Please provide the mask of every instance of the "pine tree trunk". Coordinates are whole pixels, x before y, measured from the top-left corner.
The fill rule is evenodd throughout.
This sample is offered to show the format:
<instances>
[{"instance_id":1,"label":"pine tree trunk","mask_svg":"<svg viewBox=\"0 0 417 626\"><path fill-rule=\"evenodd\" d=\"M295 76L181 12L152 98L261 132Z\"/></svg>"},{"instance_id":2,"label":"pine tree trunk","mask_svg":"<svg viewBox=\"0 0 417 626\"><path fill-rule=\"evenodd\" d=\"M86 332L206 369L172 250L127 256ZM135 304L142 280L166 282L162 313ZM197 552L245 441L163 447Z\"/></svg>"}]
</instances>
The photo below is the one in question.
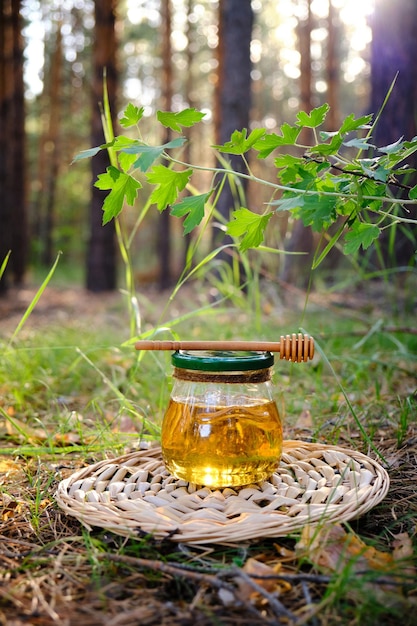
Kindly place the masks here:
<instances>
[{"instance_id":1,"label":"pine tree trunk","mask_svg":"<svg viewBox=\"0 0 417 626\"><path fill-rule=\"evenodd\" d=\"M329 0L327 24L327 40L326 61L327 95L327 102L330 107L326 120L326 126L331 131L335 131L339 126L340 115L339 110L339 89L340 61L338 51L338 18L332 0Z\"/></svg>"},{"instance_id":2,"label":"pine tree trunk","mask_svg":"<svg viewBox=\"0 0 417 626\"><path fill-rule=\"evenodd\" d=\"M53 245L53 236L55 221L56 190L59 173L59 167L61 155L60 146L61 93L62 73L62 44L61 25L58 23L56 39L51 59L48 90L49 95L48 102L48 108L49 116L46 136L42 142L46 163L43 171L44 177L41 181L41 193L40 201L42 225L42 250L41 261L46 266L50 266L53 261L54 252ZM49 150L45 150L47 144Z\"/></svg>"},{"instance_id":3,"label":"pine tree trunk","mask_svg":"<svg viewBox=\"0 0 417 626\"><path fill-rule=\"evenodd\" d=\"M91 145L96 146L105 143L99 106L103 101L103 76L105 71L110 108L114 117L116 108L116 94L117 76L116 65L115 0L95 0L95 34L93 50L92 118L92 132ZM90 210L90 236L87 254L87 267L86 286L88 290L95 292L114 290L117 282L116 243L114 221L102 226L102 205L104 200L102 191L93 186ZM93 183L97 180L97 176L105 171L109 164L109 160L106 151L101 151L92 160L92 173Z\"/></svg>"},{"instance_id":4,"label":"pine tree trunk","mask_svg":"<svg viewBox=\"0 0 417 626\"><path fill-rule=\"evenodd\" d=\"M222 0L219 4L218 80L216 92L215 120L216 130L216 140L219 145L226 142L234 131L249 127L251 100L251 69L250 48L254 16L250 0ZM230 186L227 181L217 204L217 209L224 218L228 220L232 210L239 207L239 198L234 197ZM239 155L228 155L232 169L239 171L244 171L244 163ZM213 230L213 247L229 242L231 238L223 236L223 231ZM229 255L218 255L218 258L230 259ZM244 189L247 187L242 182Z\"/></svg>"},{"instance_id":5,"label":"pine tree trunk","mask_svg":"<svg viewBox=\"0 0 417 626\"><path fill-rule=\"evenodd\" d=\"M372 138L374 143L379 146L387 145L401 138L411 139L417 135L417 2L413 0L397 0L395 3L389 0L380 0L373 15L372 22L373 39L371 49L371 111L376 114L382 105L392 82L398 72L394 88L375 128ZM399 264L408 264L414 256L416 249L417 227L407 224L407 231L397 232L395 248L395 258L390 257L388 241L383 246L385 260L388 265ZM416 206L410 208L406 217L417 219ZM405 182L410 185L417 184L417 177L415 173ZM417 157L415 153L408 163L417 170Z\"/></svg>"},{"instance_id":6,"label":"pine tree trunk","mask_svg":"<svg viewBox=\"0 0 417 626\"><path fill-rule=\"evenodd\" d=\"M286 252L296 252L305 253L301 256L289 255L285 257L281 277L284 282L295 284L299 286L307 286L314 241L311 227L303 224L302 220L297 220L293 225L290 239L286 248ZM300 56L300 108L309 113L313 107L312 100L311 38L312 24L311 0L307 0L307 12L306 19L299 22L298 27L298 36ZM303 128L301 141L310 142L312 138L311 129Z\"/></svg>"},{"instance_id":7,"label":"pine tree trunk","mask_svg":"<svg viewBox=\"0 0 417 626\"><path fill-rule=\"evenodd\" d=\"M23 72L23 46L21 28L20 1L0 0L0 122L1 126L0 139L0 186L2 193L0 208L0 266L10 249L12 253L8 267L0 283L0 293L6 293L10 275L12 275L14 283L19 285L23 281L27 257L27 236L25 178L25 118Z\"/></svg>"},{"instance_id":8,"label":"pine tree trunk","mask_svg":"<svg viewBox=\"0 0 417 626\"><path fill-rule=\"evenodd\" d=\"M170 111L172 106L172 88L173 78L171 38L171 5L170 0L162 0L162 61L163 65L162 80L162 108L166 111ZM168 206L160 216L160 221L158 233L158 253L160 265L159 284L159 288L162 290L170 286L172 282L172 269L171 264L172 260L171 241L171 218ZM167 128L163 139L163 143L171 141L171 130Z\"/></svg>"},{"instance_id":9,"label":"pine tree trunk","mask_svg":"<svg viewBox=\"0 0 417 626\"><path fill-rule=\"evenodd\" d=\"M190 108L198 108L198 104L194 100L193 92L194 84L193 59L193 48L195 48L195 25L190 18L193 8L194 0L187 0L187 20L186 35L187 39L186 58L185 100ZM184 161L187 163L192 163L192 138L194 134L192 127L185 130L184 135L188 138L184 148ZM184 236L183 261L185 267L187 260L188 250L191 244L193 237L193 231Z\"/></svg>"}]
</instances>

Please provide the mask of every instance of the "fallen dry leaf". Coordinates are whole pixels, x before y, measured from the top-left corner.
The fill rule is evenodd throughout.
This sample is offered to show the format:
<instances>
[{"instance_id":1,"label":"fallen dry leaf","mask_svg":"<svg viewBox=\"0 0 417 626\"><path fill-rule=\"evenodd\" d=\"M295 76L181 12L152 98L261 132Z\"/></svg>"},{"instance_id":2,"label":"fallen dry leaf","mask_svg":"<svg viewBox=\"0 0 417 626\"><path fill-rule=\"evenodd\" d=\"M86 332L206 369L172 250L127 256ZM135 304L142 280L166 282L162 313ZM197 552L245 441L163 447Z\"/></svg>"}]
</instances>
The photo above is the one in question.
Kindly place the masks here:
<instances>
[{"instance_id":1,"label":"fallen dry leaf","mask_svg":"<svg viewBox=\"0 0 417 626\"><path fill-rule=\"evenodd\" d=\"M53 438L54 443L61 446L66 446L78 444L81 440L80 435L71 432L69 433L57 433Z\"/></svg>"},{"instance_id":2,"label":"fallen dry leaf","mask_svg":"<svg viewBox=\"0 0 417 626\"><path fill-rule=\"evenodd\" d=\"M413 580L416 580L417 574L416 568L414 564L414 553L412 541L409 535L405 532L394 535L394 539L392 544L393 550L393 557L398 567L401 567L404 576Z\"/></svg>"},{"instance_id":3,"label":"fallen dry leaf","mask_svg":"<svg viewBox=\"0 0 417 626\"><path fill-rule=\"evenodd\" d=\"M21 465L20 465L12 460L6 458L4 459L0 458L0 474L9 474L9 475L17 472L21 470L22 469Z\"/></svg>"},{"instance_id":4,"label":"fallen dry leaf","mask_svg":"<svg viewBox=\"0 0 417 626\"><path fill-rule=\"evenodd\" d=\"M393 548L393 555L395 560L401 560L411 558L413 557L413 547L411 539L407 533L400 533L394 536L394 540L392 544Z\"/></svg>"},{"instance_id":5,"label":"fallen dry leaf","mask_svg":"<svg viewBox=\"0 0 417 626\"><path fill-rule=\"evenodd\" d=\"M9 436L14 439L20 441L27 441L32 443L41 442L46 440L48 436L47 432L43 429L39 428L33 428L28 425L17 418L14 417L6 421L6 430Z\"/></svg>"},{"instance_id":6,"label":"fallen dry leaf","mask_svg":"<svg viewBox=\"0 0 417 626\"><path fill-rule=\"evenodd\" d=\"M268 593L276 593L281 594L287 592L292 588L291 584L276 577L277 573L282 572L282 566L280 562L272 566L264 563L254 558L249 558L246 562L242 569L245 573L249 575L254 582L261 587ZM239 596L243 599L251 598L249 599L256 601L261 598L259 592L246 580L239 577L237 581L239 592ZM272 576L275 578L267 578Z\"/></svg>"},{"instance_id":7,"label":"fallen dry leaf","mask_svg":"<svg viewBox=\"0 0 417 626\"><path fill-rule=\"evenodd\" d=\"M113 430L114 432L137 433L139 429L137 423L135 423L130 417L126 415L122 415L122 416L118 418L116 422L113 422Z\"/></svg>"},{"instance_id":8,"label":"fallen dry leaf","mask_svg":"<svg viewBox=\"0 0 417 626\"><path fill-rule=\"evenodd\" d=\"M1 515L1 519L5 522L11 519L18 518L26 508L26 503L3 496L2 500Z\"/></svg>"},{"instance_id":9,"label":"fallen dry leaf","mask_svg":"<svg viewBox=\"0 0 417 626\"><path fill-rule=\"evenodd\" d=\"M76 433L72 432L68 433L49 433L46 429L40 428L33 428L14 416L13 419L8 420L6 423L6 431L10 438L20 443L23 442L33 444L39 444L48 440L54 442L56 445L61 446L72 445L80 442L80 436Z\"/></svg>"},{"instance_id":10,"label":"fallen dry leaf","mask_svg":"<svg viewBox=\"0 0 417 626\"><path fill-rule=\"evenodd\" d=\"M301 538L296 547L299 554L303 553L311 562L326 570L337 571L341 570L348 564L354 571L377 570L390 572L394 562L393 554L379 551L375 548L366 544L353 532L347 533L339 523L319 529L305 526L302 532Z\"/></svg>"},{"instance_id":11,"label":"fallen dry leaf","mask_svg":"<svg viewBox=\"0 0 417 626\"><path fill-rule=\"evenodd\" d=\"M297 558L296 552L293 550L279 544L275 543L273 545L277 552L280 557L281 562L295 562Z\"/></svg>"},{"instance_id":12,"label":"fallen dry leaf","mask_svg":"<svg viewBox=\"0 0 417 626\"><path fill-rule=\"evenodd\" d=\"M302 429L312 430L313 428L313 422L311 412L307 409L301 411L300 415L299 415L295 424L295 428Z\"/></svg>"}]
</instances>

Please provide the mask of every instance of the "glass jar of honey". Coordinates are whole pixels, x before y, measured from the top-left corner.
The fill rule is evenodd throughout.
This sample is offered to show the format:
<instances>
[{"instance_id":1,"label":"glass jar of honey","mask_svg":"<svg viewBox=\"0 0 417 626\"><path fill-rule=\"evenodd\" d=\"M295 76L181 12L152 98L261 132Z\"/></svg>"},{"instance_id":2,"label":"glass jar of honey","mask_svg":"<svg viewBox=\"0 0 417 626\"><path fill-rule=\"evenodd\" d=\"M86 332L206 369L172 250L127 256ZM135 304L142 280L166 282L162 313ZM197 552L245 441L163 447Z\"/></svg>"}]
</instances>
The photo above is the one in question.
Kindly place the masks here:
<instances>
[{"instance_id":1,"label":"glass jar of honey","mask_svg":"<svg viewBox=\"0 0 417 626\"><path fill-rule=\"evenodd\" d=\"M237 486L265 480L274 472L278 465L282 451L282 426L278 410L272 396L271 371L274 361L274 354L266 352L200 352L177 351L172 356L174 382L168 407L163 420L161 438L163 459L168 470L176 477L190 482L213 487Z\"/></svg>"}]
</instances>

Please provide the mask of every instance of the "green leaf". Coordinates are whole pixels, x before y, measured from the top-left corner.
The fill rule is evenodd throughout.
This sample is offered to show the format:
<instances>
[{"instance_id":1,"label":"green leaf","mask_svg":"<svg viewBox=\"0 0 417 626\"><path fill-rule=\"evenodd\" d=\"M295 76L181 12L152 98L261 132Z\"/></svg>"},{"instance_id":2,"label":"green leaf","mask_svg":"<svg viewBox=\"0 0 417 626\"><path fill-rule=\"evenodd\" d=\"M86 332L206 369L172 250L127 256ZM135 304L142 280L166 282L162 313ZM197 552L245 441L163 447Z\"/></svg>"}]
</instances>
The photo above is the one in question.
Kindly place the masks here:
<instances>
[{"instance_id":1,"label":"green leaf","mask_svg":"<svg viewBox=\"0 0 417 626\"><path fill-rule=\"evenodd\" d=\"M412 139L412 140L404 142L404 147L407 148L415 148L417 145L417 136Z\"/></svg>"},{"instance_id":2,"label":"green leaf","mask_svg":"<svg viewBox=\"0 0 417 626\"><path fill-rule=\"evenodd\" d=\"M370 178L385 183L391 173L390 169L385 168L380 164L378 164L382 162L378 159L361 159L356 161L358 165L365 175Z\"/></svg>"},{"instance_id":3,"label":"green leaf","mask_svg":"<svg viewBox=\"0 0 417 626\"><path fill-rule=\"evenodd\" d=\"M120 135L115 138L111 144L111 148L112 147L117 151L119 151L130 147L140 143L139 141L123 135Z\"/></svg>"},{"instance_id":4,"label":"green leaf","mask_svg":"<svg viewBox=\"0 0 417 626\"><path fill-rule=\"evenodd\" d=\"M136 159L136 156L123 151L124 149L137 143L138 141L121 135L116 137L113 143L113 149L118 152L118 162L124 172L128 171Z\"/></svg>"},{"instance_id":5,"label":"green leaf","mask_svg":"<svg viewBox=\"0 0 417 626\"><path fill-rule=\"evenodd\" d=\"M128 154L124 152L120 151L118 155L118 162L121 168L124 172L128 172L132 166L136 159L136 156L132 154Z\"/></svg>"},{"instance_id":6,"label":"green leaf","mask_svg":"<svg viewBox=\"0 0 417 626\"><path fill-rule=\"evenodd\" d=\"M400 152L404 145L403 138L401 137L400 139L393 143L383 147L377 147L378 151L387 154L397 153Z\"/></svg>"},{"instance_id":7,"label":"green leaf","mask_svg":"<svg viewBox=\"0 0 417 626\"><path fill-rule=\"evenodd\" d=\"M227 233L233 236L239 237L243 235L243 238L240 244L240 248L242 252L254 247L258 247L262 242L264 238L264 232L269 221L274 213L268 213L264 215L260 215L242 207L232 213L234 220L227 224Z\"/></svg>"},{"instance_id":8,"label":"green leaf","mask_svg":"<svg viewBox=\"0 0 417 626\"><path fill-rule=\"evenodd\" d=\"M94 186L102 190L110 190L110 192L106 197L103 204L103 225L119 215L122 209L125 200L132 207L137 195L137 190L143 186L135 179L131 176L119 170L113 166L109 166L104 174L99 175L97 180Z\"/></svg>"},{"instance_id":9,"label":"green leaf","mask_svg":"<svg viewBox=\"0 0 417 626\"><path fill-rule=\"evenodd\" d=\"M326 131L321 131L320 130L319 135L322 141L327 141L325 140L330 139L335 136L340 135L339 131L334 131L330 132Z\"/></svg>"},{"instance_id":10,"label":"green leaf","mask_svg":"<svg viewBox=\"0 0 417 626\"><path fill-rule=\"evenodd\" d=\"M142 146L141 150L136 152L141 154L134 162L134 167L145 173L162 154L164 150L164 146Z\"/></svg>"},{"instance_id":11,"label":"green leaf","mask_svg":"<svg viewBox=\"0 0 417 626\"><path fill-rule=\"evenodd\" d=\"M191 127L202 120L205 114L198 111L194 108L188 108L179 112L169 112L157 111L157 120L164 126L181 133L181 127Z\"/></svg>"},{"instance_id":12,"label":"green leaf","mask_svg":"<svg viewBox=\"0 0 417 626\"><path fill-rule=\"evenodd\" d=\"M193 169L177 172L162 165L156 165L150 173L146 175L148 182L156 186L151 195L150 201L156 204L159 211L163 211L167 206L171 204L177 199L179 192L185 188L193 172Z\"/></svg>"},{"instance_id":13,"label":"green leaf","mask_svg":"<svg viewBox=\"0 0 417 626\"><path fill-rule=\"evenodd\" d=\"M82 151L73 157L72 163L85 159L90 158L94 156L103 149L107 147L107 145L105 144L98 147L95 147Z\"/></svg>"},{"instance_id":14,"label":"green leaf","mask_svg":"<svg viewBox=\"0 0 417 626\"><path fill-rule=\"evenodd\" d=\"M337 199L335 196L328 196L317 193L318 194L304 194L303 200L304 198L303 204L298 207L294 208L294 214L302 219L305 226L311 226L314 231L319 232L328 227L335 220L335 210Z\"/></svg>"},{"instance_id":15,"label":"green leaf","mask_svg":"<svg viewBox=\"0 0 417 626\"><path fill-rule=\"evenodd\" d=\"M343 140L340 134L338 134L333 137L329 143L319 144L310 148L309 152L312 154L318 154L323 156L336 155L342 144Z\"/></svg>"},{"instance_id":16,"label":"green leaf","mask_svg":"<svg viewBox=\"0 0 417 626\"><path fill-rule=\"evenodd\" d=\"M380 235L380 229L375 224L365 223L355 220L352 225L351 230L346 234L344 250L345 254L353 254L358 251L359 248L367 249Z\"/></svg>"},{"instance_id":17,"label":"green leaf","mask_svg":"<svg viewBox=\"0 0 417 626\"><path fill-rule=\"evenodd\" d=\"M277 147L291 145L295 145L297 138L301 131L301 127L293 127L286 123L284 123L280 128L282 134L281 136L274 133L265 135L254 144L253 148L259 151L258 158L264 159L272 153Z\"/></svg>"},{"instance_id":18,"label":"green leaf","mask_svg":"<svg viewBox=\"0 0 417 626\"><path fill-rule=\"evenodd\" d=\"M143 115L144 111L144 107L138 108L140 107L135 106L131 103L128 103L123 113L123 117L119 120L122 127L127 128L135 125L139 122Z\"/></svg>"},{"instance_id":19,"label":"green leaf","mask_svg":"<svg viewBox=\"0 0 417 626\"><path fill-rule=\"evenodd\" d=\"M173 205L171 210L171 214L177 217L182 217L188 215L184 221L184 236L190 232L197 226L200 224L204 216L205 210L205 206L212 192L207 192L209 193L186 197L179 202Z\"/></svg>"},{"instance_id":20,"label":"green leaf","mask_svg":"<svg viewBox=\"0 0 417 626\"><path fill-rule=\"evenodd\" d=\"M304 204L304 198L302 195L298 195L290 197L286 197L285 194L281 199L274 201L270 202L269 205L278 207L274 210L279 211L284 211L302 207Z\"/></svg>"},{"instance_id":21,"label":"green leaf","mask_svg":"<svg viewBox=\"0 0 417 626\"><path fill-rule=\"evenodd\" d=\"M367 139L359 138L354 138L350 140L342 143L344 144L343 145L347 147L351 147L356 148L362 150L366 150L371 148L375 148L376 147L365 140Z\"/></svg>"},{"instance_id":22,"label":"green leaf","mask_svg":"<svg viewBox=\"0 0 417 626\"><path fill-rule=\"evenodd\" d=\"M286 167L301 166L304 162L303 158L293 156L288 154L280 154L275 158L274 163L277 169L280 169Z\"/></svg>"},{"instance_id":23,"label":"green leaf","mask_svg":"<svg viewBox=\"0 0 417 626\"><path fill-rule=\"evenodd\" d=\"M297 115L297 126L304 127L315 128L319 126L323 123L330 108L328 104L324 103L323 105L314 109L308 115L305 111L300 111Z\"/></svg>"},{"instance_id":24,"label":"green leaf","mask_svg":"<svg viewBox=\"0 0 417 626\"><path fill-rule=\"evenodd\" d=\"M359 185L360 191L362 196L376 196L383 197L385 193L385 185L381 185L378 181L371 179L365 178L357 182L358 187Z\"/></svg>"},{"instance_id":25,"label":"green leaf","mask_svg":"<svg viewBox=\"0 0 417 626\"><path fill-rule=\"evenodd\" d=\"M417 186L416 184L409 192L409 198L412 200L416 200L417 198Z\"/></svg>"},{"instance_id":26,"label":"green leaf","mask_svg":"<svg viewBox=\"0 0 417 626\"><path fill-rule=\"evenodd\" d=\"M222 145L214 145L213 147L221 152L231 154L242 155L249 151L256 143L260 138L264 136L266 132L264 128L259 128L252 131L247 138L247 129L245 128L241 131L235 130L231 136L231 140Z\"/></svg>"},{"instance_id":27,"label":"green leaf","mask_svg":"<svg viewBox=\"0 0 417 626\"><path fill-rule=\"evenodd\" d=\"M182 146L186 140L184 137L179 137L165 144L158 146L150 146L141 142L136 141L131 145L123 148L123 152L130 154L138 154L142 155L138 159L134 160L134 167L144 172L146 172L158 158L162 155L165 150Z\"/></svg>"},{"instance_id":28,"label":"green leaf","mask_svg":"<svg viewBox=\"0 0 417 626\"><path fill-rule=\"evenodd\" d=\"M372 114L371 114L355 119L354 114L351 114L345 118L339 131L340 134L345 134L356 130L363 129L367 129L372 120Z\"/></svg>"}]
</instances>

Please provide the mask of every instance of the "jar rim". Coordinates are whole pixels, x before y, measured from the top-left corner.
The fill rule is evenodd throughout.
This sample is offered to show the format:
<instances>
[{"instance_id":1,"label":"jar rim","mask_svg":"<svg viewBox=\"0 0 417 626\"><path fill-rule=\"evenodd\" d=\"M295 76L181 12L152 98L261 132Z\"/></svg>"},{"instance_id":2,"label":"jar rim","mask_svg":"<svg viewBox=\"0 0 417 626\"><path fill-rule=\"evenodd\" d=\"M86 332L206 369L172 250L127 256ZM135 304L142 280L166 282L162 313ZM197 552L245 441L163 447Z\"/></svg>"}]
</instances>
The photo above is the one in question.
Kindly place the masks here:
<instances>
[{"instance_id":1,"label":"jar rim","mask_svg":"<svg viewBox=\"0 0 417 626\"><path fill-rule=\"evenodd\" d=\"M274 363L274 355L270 352L246 351L180 351L173 352L171 359L172 364L176 367L191 370L218 372L246 371L270 368Z\"/></svg>"}]
</instances>

